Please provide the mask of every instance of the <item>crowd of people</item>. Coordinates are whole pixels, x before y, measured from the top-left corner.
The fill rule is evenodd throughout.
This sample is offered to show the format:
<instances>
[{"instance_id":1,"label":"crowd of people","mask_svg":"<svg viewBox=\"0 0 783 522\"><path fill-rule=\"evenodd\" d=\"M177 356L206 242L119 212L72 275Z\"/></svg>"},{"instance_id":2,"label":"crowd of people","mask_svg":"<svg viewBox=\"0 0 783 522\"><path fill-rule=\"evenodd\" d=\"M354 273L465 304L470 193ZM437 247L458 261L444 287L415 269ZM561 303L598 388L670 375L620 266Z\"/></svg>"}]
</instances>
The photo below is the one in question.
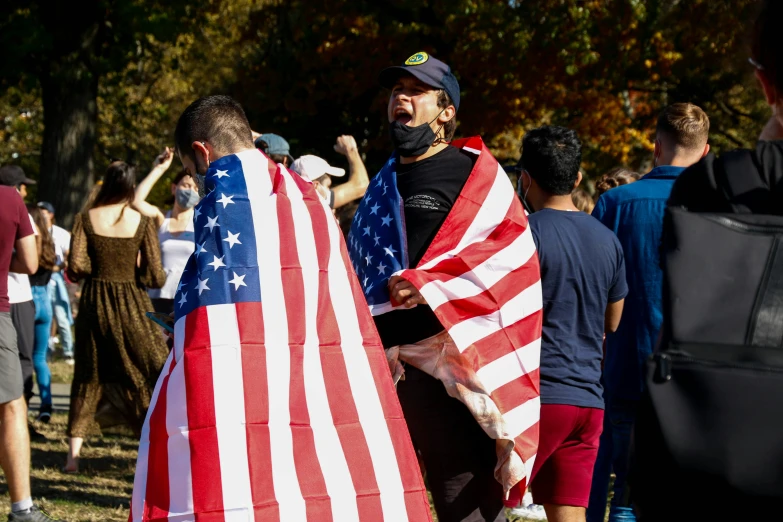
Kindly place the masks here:
<instances>
[{"instance_id":1,"label":"crowd of people","mask_svg":"<svg viewBox=\"0 0 783 522\"><path fill-rule=\"evenodd\" d=\"M32 180L15 164L0 167L0 459L12 502L9 522L46 522L54 519L34 505L30 493L30 438L41 437L26 415L36 379L40 401L35 422L48 423L53 412L49 359L58 356L74 366L68 426L69 448L62 471L78 474L82 442L99 426L126 423L143 441L155 389L178 334L165 334L144 315L149 310L177 316L186 300L183 275L203 252L213 270L226 267L225 257L206 252L198 237L221 226L217 213L206 213L205 175L211 163L253 147L312 186L341 225L360 287L373 311L379 344L396 358L390 363L402 412L440 522L506 521L507 510L526 519L565 522L708 520L720 516L726 499L743 503L745 513L765 513L782 495L769 492L771 478L750 490L731 474L753 475L754 470L704 471L664 445L674 428L656 417L661 398L650 394L651 383L673 379L662 352L669 346L698 345L701 332L722 328L705 318L685 337L677 301L689 297L671 289L683 249L673 211L768 216L758 223L736 225L763 235L783 212L783 44L774 24L783 14L780 3L767 1L756 25L751 62L773 114L762 130L756 150L717 158L710 154L708 114L692 102L675 103L663 108L657 121L652 170L642 175L624 166L613 169L596 180L592 193L583 187L581 142L575 131L552 125L527 131L516 167L516 196L506 215L527 222L538 264L510 267L478 252L470 255L472 278L483 265L496 281L512 281L526 268L538 266L541 298L527 340L510 353L529 379L540 379L531 392L541 404L536 435L514 434L511 440L534 440L537 449L525 460L519 496L501 478L500 443L504 420L486 421L468 399L457 397L438 372L416 358L437 344L447 367L453 354L470 353L479 339L463 347L432 287L385 268L426 270L444 258L431 254L444 235L456 235L461 225L449 221L481 169L475 149L452 146L460 100L459 83L448 65L422 52L380 73L380 84L390 90L388 117L395 153L379 175L371 180L353 136L338 136L333 149L346 158L349 172L309 153L294 159L288 141L277 134L253 132L229 146L219 118L189 130L187 145L164 149L140 183L133 165L120 161L111 162L69 232L56 225L54 206L45 201L23 205ZM783 268L783 259L773 248L756 269L765 276L762 288L747 299L751 327L735 345L778 349L783 343L783 285L775 270ZM392 175L394 186L404 253L400 256L384 230L395 218L378 205ZM643 464L659 453L666 472L693 479L674 492L664 483L654 484ZM162 209L148 202L153 187L163 179L177 155L184 166L170 182L171 208ZM499 307L513 301L484 281L464 299L485 295ZM633 432L652 423L662 434L651 443ZM487 249L504 238L489 231L476 241ZM391 305L376 315L378 281ZM485 392L502 407L496 392L513 383L511 376ZM481 388L491 363L469 371ZM779 472L779 448L760 447ZM781 371L771 354L765 358L765 375ZM209 102L236 111L236 102L216 98ZM72 312L72 297L79 284L78 314ZM658 381L651 377L651 356L656 356ZM700 444L709 446L710 428L705 428ZM752 434L733 442L753 446ZM383 259L375 269L375 246ZM230 249L239 240L228 231ZM701 259L705 274L712 260ZM741 269L751 274L752 262Z\"/></svg>"}]
</instances>

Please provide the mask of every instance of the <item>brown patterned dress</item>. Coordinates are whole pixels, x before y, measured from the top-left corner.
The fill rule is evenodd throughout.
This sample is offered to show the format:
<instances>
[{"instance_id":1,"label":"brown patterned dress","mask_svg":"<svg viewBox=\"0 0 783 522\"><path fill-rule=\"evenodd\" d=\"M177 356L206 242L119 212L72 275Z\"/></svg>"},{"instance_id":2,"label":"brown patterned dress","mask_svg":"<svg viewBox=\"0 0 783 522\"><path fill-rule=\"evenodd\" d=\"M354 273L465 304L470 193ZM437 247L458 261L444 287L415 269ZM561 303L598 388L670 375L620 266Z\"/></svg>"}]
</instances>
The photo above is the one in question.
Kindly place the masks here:
<instances>
[{"instance_id":1,"label":"brown patterned dress","mask_svg":"<svg viewBox=\"0 0 783 522\"><path fill-rule=\"evenodd\" d=\"M159 288L165 283L166 275L162 267L157 235L152 221L143 215L133 238L118 238L96 235L87 212L76 216L72 232L72 241L69 256L68 276L73 280L84 279L75 327L75 372L71 390L71 402L67 434L72 437L83 437L93 431L96 412L113 409L139 436L156 381L168 355L168 350L158 327L144 315L153 309L145 287Z\"/></svg>"}]
</instances>

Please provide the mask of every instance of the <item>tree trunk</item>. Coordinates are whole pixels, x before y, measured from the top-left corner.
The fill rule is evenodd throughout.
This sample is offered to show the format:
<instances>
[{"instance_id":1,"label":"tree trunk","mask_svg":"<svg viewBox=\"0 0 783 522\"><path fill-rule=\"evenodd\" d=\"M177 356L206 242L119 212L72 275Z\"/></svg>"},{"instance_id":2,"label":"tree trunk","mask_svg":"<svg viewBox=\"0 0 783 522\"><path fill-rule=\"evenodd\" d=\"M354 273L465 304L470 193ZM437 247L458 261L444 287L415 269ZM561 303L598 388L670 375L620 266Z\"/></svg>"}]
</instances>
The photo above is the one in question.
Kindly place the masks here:
<instances>
[{"instance_id":1,"label":"tree trunk","mask_svg":"<svg viewBox=\"0 0 783 522\"><path fill-rule=\"evenodd\" d=\"M94 184L93 155L96 143L97 111L97 77L89 71L87 65L80 63L71 63L58 74L47 76L41 79L44 116L44 130L38 192L40 200L49 201L55 206L58 225L70 230L75 215L79 212Z\"/></svg>"}]
</instances>

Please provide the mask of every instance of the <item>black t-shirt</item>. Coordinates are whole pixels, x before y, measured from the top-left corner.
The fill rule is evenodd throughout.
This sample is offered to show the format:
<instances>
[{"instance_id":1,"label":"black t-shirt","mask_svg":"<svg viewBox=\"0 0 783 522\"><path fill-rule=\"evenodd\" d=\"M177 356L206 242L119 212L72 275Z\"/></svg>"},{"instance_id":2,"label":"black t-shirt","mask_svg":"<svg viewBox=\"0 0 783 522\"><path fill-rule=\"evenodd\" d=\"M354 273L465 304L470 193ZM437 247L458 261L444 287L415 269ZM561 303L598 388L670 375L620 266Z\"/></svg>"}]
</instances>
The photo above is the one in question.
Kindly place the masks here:
<instances>
[{"instance_id":1,"label":"black t-shirt","mask_svg":"<svg viewBox=\"0 0 783 522\"><path fill-rule=\"evenodd\" d=\"M473 168L475 156L450 146L430 158L413 163L397 165L397 187L404 204L404 214L410 267L414 268L420 261L455 203ZM444 329L430 307L419 305L409 310L397 310L374 317L383 345L387 348L398 345L416 342L432 336Z\"/></svg>"}]
</instances>

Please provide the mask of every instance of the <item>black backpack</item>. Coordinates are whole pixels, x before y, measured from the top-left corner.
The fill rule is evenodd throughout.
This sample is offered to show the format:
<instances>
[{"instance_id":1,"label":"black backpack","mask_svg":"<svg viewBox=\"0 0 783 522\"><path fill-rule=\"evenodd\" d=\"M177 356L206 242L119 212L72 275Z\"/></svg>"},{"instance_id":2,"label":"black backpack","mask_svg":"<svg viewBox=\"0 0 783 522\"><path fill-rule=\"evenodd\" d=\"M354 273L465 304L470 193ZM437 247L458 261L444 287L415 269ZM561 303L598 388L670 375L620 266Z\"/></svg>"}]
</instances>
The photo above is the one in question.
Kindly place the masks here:
<instances>
[{"instance_id":1,"label":"black backpack","mask_svg":"<svg viewBox=\"0 0 783 522\"><path fill-rule=\"evenodd\" d=\"M634 444L631 468L631 495L644 520L676 520L675 512L695 520L706 520L706 509L718 513L734 503L745 516L748 508L761 514L783 500L783 216L728 213L696 213L672 206L667 210L662 257L664 271L663 294L664 325L659 346L647 364L647 389L642 399L634 430ZM674 498L679 497L694 510L687 515L681 508Z\"/></svg>"}]
</instances>

